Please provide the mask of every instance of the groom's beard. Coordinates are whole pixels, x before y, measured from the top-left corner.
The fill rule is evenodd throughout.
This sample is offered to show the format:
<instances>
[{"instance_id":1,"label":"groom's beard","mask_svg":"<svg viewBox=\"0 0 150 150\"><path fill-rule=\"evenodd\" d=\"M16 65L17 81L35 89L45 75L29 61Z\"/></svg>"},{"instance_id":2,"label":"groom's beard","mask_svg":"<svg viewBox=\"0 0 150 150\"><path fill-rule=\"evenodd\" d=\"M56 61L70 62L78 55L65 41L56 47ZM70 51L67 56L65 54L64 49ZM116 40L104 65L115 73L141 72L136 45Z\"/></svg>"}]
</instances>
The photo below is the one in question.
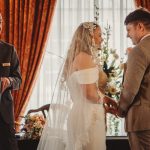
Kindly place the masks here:
<instances>
[{"instance_id":1,"label":"groom's beard","mask_svg":"<svg viewBox=\"0 0 150 150\"><path fill-rule=\"evenodd\" d=\"M133 45L137 45L141 40L143 38L136 38L138 37L132 38L130 37L131 40Z\"/></svg>"}]
</instances>

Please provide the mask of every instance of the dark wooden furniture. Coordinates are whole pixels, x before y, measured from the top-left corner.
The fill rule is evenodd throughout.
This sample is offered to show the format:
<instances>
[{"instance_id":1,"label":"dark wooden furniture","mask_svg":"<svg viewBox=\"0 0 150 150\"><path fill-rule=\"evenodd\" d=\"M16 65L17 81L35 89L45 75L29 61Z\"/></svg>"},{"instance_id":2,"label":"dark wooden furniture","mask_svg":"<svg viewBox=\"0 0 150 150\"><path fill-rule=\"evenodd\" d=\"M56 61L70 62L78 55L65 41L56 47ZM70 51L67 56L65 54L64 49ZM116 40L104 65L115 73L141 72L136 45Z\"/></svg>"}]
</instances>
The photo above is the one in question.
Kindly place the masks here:
<instances>
[{"instance_id":1,"label":"dark wooden furniture","mask_svg":"<svg viewBox=\"0 0 150 150\"><path fill-rule=\"evenodd\" d=\"M27 114L39 112L41 111L45 119L46 117L46 113L44 113L49 111L50 104L47 104L37 109L32 109L27 112Z\"/></svg>"},{"instance_id":2,"label":"dark wooden furniture","mask_svg":"<svg viewBox=\"0 0 150 150\"><path fill-rule=\"evenodd\" d=\"M107 150L130 150L129 141L128 143L128 138L125 136L115 137L107 136L106 144L107 146Z\"/></svg>"},{"instance_id":3,"label":"dark wooden furniture","mask_svg":"<svg viewBox=\"0 0 150 150\"><path fill-rule=\"evenodd\" d=\"M18 140L18 144L19 150L37 150L37 145L38 147L39 140Z\"/></svg>"},{"instance_id":4,"label":"dark wooden furniture","mask_svg":"<svg viewBox=\"0 0 150 150\"><path fill-rule=\"evenodd\" d=\"M106 143L107 145L107 150L130 150L129 144L128 142L128 138L126 137L107 137ZM39 140L18 140L18 142L19 150L37 150L37 148Z\"/></svg>"}]
</instances>

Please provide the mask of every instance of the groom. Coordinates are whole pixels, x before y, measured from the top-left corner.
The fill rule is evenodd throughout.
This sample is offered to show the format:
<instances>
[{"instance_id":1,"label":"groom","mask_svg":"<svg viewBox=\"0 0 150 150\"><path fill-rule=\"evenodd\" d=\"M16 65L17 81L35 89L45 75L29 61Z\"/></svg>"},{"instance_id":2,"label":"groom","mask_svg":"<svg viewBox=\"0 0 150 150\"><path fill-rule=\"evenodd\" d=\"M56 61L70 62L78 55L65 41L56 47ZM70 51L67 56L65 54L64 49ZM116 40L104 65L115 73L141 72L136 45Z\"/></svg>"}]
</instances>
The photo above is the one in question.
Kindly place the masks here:
<instances>
[{"instance_id":1,"label":"groom","mask_svg":"<svg viewBox=\"0 0 150 150\"><path fill-rule=\"evenodd\" d=\"M123 89L121 93L118 109L118 115L122 117L125 117L126 129L127 130L129 139L131 150L150 150L150 13L147 11L141 8L136 10L132 12L126 17L125 22L126 27L127 31L127 37L129 37L132 41L135 46L132 50L128 55L127 68L125 75L123 86Z\"/></svg>"}]
</instances>

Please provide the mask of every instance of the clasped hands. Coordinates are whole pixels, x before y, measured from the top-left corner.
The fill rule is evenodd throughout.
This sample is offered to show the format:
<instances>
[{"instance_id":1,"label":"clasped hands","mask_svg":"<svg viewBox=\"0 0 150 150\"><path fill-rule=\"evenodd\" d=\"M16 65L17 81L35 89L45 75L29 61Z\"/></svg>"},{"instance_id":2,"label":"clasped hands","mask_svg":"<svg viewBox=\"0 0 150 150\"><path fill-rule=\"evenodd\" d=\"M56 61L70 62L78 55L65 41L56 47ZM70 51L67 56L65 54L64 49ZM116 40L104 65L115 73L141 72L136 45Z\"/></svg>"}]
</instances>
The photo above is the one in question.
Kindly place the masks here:
<instances>
[{"instance_id":1,"label":"clasped hands","mask_svg":"<svg viewBox=\"0 0 150 150\"><path fill-rule=\"evenodd\" d=\"M104 107L107 113L110 113L116 116L116 117L120 116L118 114L118 103L113 100L113 99L107 96L106 95L103 99Z\"/></svg>"},{"instance_id":2,"label":"clasped hands","mask_svg":"<svg viewBox=\"0 0 150 150\"><path fill-rule=\"evenodd\" d=\"M1 77L1 91L0 92L3 93L10 85L10 80L6 77Z\"/></svg>"}]
</instances>

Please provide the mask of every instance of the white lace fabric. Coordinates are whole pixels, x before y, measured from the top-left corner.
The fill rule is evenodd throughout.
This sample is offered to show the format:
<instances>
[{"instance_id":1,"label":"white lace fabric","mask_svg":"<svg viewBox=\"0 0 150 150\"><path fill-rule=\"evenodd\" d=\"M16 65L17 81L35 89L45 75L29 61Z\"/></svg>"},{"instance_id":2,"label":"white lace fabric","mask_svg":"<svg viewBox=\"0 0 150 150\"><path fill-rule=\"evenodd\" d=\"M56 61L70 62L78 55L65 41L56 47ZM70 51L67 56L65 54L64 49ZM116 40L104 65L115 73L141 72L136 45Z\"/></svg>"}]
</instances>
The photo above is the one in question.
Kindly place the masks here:
<instances>
[{"instance_id":1,"label":"white lace fabric","mask_svg":"<svg viewBox=\"0 0 150 150\"><path fill-rule=\"evenodd\" d=\"M105 150L105 129L104 114L104 110L102 105L92 103L91 101L86 99L82 92L81 84L92 84L97 82L99 77L99 71L97 67L93 67L95 68L91 68L78 71L74 73L71 77L68 82L68 86L70 90L70 94L73 95L72 99L74 103L72 107L72 109L68 117L68 127L69 135L68 139L69 143L69 149L67 150L83 150L86 146L86 150L97 150L97 149L101 150ZM97 141L97 139L99 141L99 145ZM92 131L94 132L92 134L91 130Z\"/></svg>"},{"instance_id":2,"label":"white lace fabric","mask_svg":"<svg viewBox=\"0 0 150 150\"><path fill-rule=\"evenodd\" d=\"M67 105L69 101L68 99L63 99L63 103L60 104L64 106L64 107L60 109L60 106L57 113L55 112L52 117L52 111L49 111L49 116L47 122L47 124L44 129L40 143L38 147L38 150L106 150L105 139L106 135L105 134L105 120L104 109L102 105L93 103L88 100L83 93L81 85L86 84L92 84L97 82L99 77L99 71L97 67L93 67L95 68L91 68L77 71L71 74L67 82L67 86L69 90L69 92L71 96L71 105ZM54 121L55 123L52 122Z\"/></svg>"}]
</instances>

